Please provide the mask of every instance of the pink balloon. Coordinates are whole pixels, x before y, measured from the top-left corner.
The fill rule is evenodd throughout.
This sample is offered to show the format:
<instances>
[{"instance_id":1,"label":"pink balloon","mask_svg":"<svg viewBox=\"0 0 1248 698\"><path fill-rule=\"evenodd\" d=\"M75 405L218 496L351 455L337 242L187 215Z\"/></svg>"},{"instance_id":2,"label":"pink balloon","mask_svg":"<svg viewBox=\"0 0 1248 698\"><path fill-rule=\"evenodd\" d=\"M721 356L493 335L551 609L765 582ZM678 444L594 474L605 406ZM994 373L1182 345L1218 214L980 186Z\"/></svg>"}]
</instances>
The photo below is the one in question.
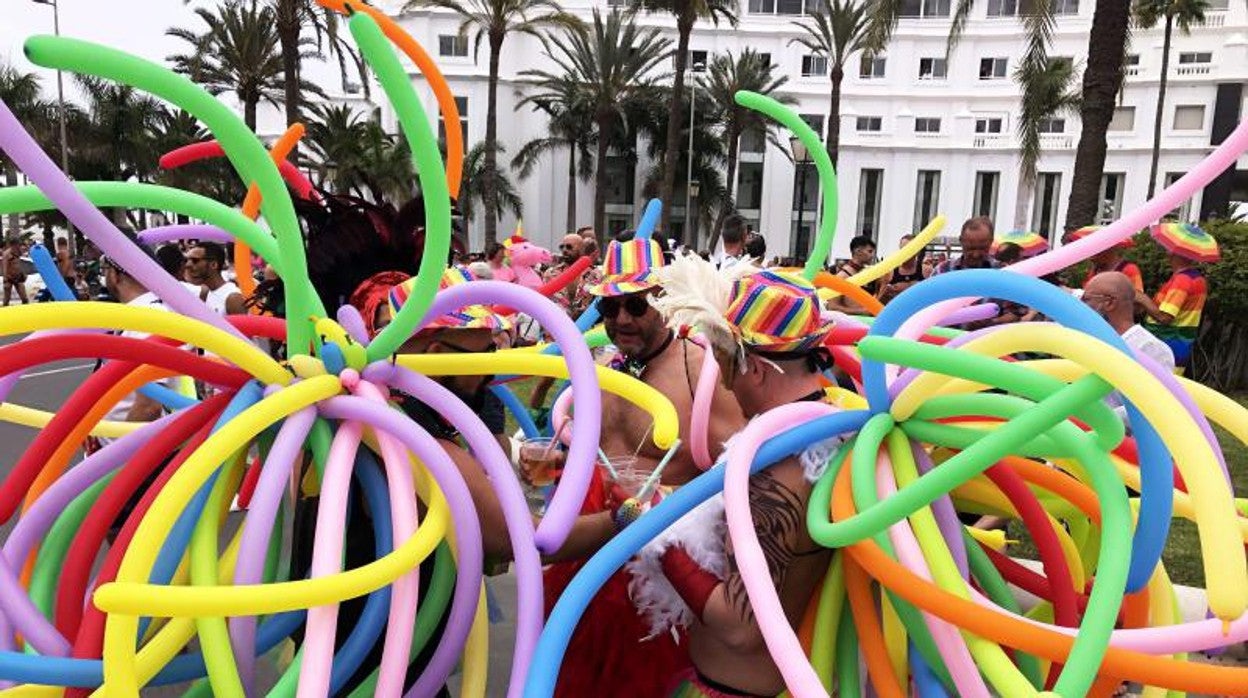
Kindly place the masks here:
<instances>
[{"instance_id":1,"label":"pink balloon","mask_svg":"<svg viewBox=\"0 0 1248 698\"><path fill-rule=\"evenodd\" d=\"M689 439L691 454L695 464L700 470L707 470L714 462L709 451L709 422L713 398L719 378L719 366L705 338L699 334L689 338L703 349L704 354L692 408Z\"/></svg>"}]
</instances>

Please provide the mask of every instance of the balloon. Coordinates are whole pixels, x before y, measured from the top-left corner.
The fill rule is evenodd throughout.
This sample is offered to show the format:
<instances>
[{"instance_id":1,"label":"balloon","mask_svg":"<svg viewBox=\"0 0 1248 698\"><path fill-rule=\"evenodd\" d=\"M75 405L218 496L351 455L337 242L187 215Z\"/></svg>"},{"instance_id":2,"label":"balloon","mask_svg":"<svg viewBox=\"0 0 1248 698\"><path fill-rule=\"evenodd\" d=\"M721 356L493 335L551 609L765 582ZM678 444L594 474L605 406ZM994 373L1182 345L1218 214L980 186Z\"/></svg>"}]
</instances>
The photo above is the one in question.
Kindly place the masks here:
<instances>
[{"instance_id":1,"label":"balloon","mask_svg":"<svg viewBox=\"0 0 1248 698\"><path fill-rule=\"evenodd\" d=\"M162 169L177 169L186 165L206 159L224 157L226 152L216 140L209 140L185 145L163 154L157 162ZM283 180L294 189L299 198L310 199L316 195L313 185L297 167L283 157L277 164Z\"/></svg>"},{"instance_id":2,"label":"balloon","mask_svg":"<svg viewBox=\"0 0 1248 698\"><path fill-rule=\"evenodd\" d=\"M656 197L648 201L643 213L641 220L636 229L635 236L638 239L650 239L652 236L661 219L662 209L662 201Z\"/></svg>"}]
</instances>

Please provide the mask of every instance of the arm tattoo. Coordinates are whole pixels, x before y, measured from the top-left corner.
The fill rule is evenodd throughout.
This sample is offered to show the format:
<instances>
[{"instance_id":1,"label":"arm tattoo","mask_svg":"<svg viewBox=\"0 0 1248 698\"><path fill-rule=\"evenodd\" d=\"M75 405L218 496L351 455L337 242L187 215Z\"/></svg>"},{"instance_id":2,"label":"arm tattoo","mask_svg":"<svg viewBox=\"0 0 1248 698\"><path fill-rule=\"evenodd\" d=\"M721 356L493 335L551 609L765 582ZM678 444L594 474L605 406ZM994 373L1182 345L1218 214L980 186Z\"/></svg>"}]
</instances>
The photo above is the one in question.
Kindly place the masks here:
<instances>
[{"instance_id":1,"label":"arm tattoo","mask_svg":"<svg viewBox=\"0 0 1248 698\"><path fill-rule=\"evenodd\" d=\"M749 499L756 531L773 583L778 589L782 584L786 570L794 560L796 539L804 518L804 509L800 495L778 480L767 470L751 477ZM730 606L743 621L753 622L754 617L747 591L740 575L735 553L730 552L727 557L729 575L725 587L725 595Z\"/></svg>"}]
</instances>

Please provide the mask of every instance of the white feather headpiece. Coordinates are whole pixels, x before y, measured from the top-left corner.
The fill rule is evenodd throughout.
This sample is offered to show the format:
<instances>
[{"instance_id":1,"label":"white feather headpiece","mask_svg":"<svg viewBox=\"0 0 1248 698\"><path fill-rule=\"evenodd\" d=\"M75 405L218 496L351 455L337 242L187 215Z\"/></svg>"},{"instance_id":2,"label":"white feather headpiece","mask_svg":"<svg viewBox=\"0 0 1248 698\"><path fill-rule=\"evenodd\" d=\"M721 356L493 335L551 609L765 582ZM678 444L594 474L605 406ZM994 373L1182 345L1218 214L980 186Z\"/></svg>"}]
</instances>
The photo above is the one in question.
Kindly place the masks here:
<instances>
[{"instance_id":1,"label":"white feather headpiece","mask_svg":"<svg viewBox=\"0 0 1248 698\"><path fill-rule=\"evenodd\" d=\"M686 326L693 327L705 335L712 346L726 354L738 354L742 351L737 330L724 318L730 305L733 289L738 281L759 271L752 263L741 261L726 269L718 269L711 263L694 254L677 255L671 264L655 269L663 293L651 298L650 302L664 317L669 327L676 329Z\"/></svg>"}]
</instances>

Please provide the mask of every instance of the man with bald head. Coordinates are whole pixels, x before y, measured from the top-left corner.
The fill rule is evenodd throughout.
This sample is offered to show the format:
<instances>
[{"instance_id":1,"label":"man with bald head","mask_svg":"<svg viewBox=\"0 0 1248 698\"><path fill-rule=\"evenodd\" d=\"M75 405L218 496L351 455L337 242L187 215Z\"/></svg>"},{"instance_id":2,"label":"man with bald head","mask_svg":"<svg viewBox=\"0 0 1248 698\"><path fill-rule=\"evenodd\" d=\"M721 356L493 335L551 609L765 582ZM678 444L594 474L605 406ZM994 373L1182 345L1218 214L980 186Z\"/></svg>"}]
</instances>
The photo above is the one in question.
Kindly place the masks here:
<instances>
[{"instance_id":1,"label":"man with bald head","mask_svg":"<svg viewBox=\"0 0 1248 698\"><path fill-rule=\"evenodd\" d=\"M1167 371L1174 371L1175 358L1171 348L1143 327L1135 322L1134 305L1136 290L1131 278L1122 272L1110 271L1097 274L1086 283L1082 296L1083 302L1104 318L1132 349L1150 357Z\"/></svg>"}]
</instances>

